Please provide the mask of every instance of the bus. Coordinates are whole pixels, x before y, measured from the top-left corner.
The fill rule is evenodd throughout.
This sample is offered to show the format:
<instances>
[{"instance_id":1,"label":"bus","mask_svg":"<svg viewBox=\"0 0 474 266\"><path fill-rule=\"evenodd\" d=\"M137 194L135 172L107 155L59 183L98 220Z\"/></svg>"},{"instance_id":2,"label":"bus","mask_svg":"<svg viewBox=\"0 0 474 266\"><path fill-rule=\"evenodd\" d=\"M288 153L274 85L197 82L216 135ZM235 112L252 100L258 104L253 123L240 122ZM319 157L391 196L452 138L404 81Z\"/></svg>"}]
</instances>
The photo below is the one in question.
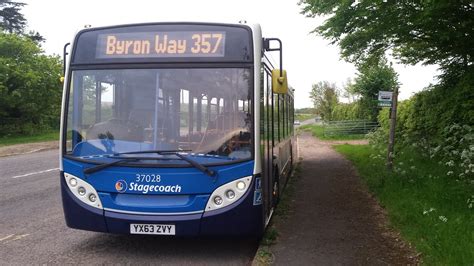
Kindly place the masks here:
<instances>
[{"instance_id":1,"label":"bus","mask_svg":"<svg viewBox=\"0 0 474 266\"><path fill-rule=\"evenodd\" d=\"M136 24L82 29L77 33L70 48L66 45L64 51L65 70L60 143L60 179L63 208L67 226L71 228L110 233L187 236L210 235L245 235L262 236L288 178L296 158L296 143L293 126L294 119L293 90L288 88L286 73L282 68L282 42L275 38L262 38L260 26L244 22L232 24L179 22ZM279 66L272 61L270 53L279 55Z\"/></svg>"}]
</instances>

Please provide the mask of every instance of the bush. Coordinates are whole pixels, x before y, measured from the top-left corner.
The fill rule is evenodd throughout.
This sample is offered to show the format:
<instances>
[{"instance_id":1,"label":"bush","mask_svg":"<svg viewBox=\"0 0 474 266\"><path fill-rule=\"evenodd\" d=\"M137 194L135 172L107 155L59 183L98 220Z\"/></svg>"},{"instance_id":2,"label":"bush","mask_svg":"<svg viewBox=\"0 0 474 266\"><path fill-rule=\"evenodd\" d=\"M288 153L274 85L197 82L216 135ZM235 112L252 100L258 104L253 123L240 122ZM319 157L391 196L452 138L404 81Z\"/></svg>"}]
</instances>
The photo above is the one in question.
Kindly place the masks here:
<instances>
[{"instance_id":1,"label":"bush","mask_svg":"<svg viewBox=\"0 0 474 266\"><path fill-rule=\"evenodd\" d=\"M474 183L474 100L474 72L472 68L467 74L450 84L443 82L438 85L430 87L414 96L410 99L399 103L397 116L396 143L395 156L397 151L411 146L426 156L450 167L447 175L466 180ZM369 140L383 155L388 140L389 120L388 109L383 109L377 118L381 126L378 131L370 135Z\"/></svg>"},{"instance_id":2,"label":"bush","mask_svg":"<svg viewBox=\"0 0 474 266\"><path fill-rule=\"evenodd\" d=\"M354 102L352 103L338 103L334 108L332 112L332 117L334 121L341 120L354 120L363 119L363 117L360 117L360 110L359 112L360 107L358 102Z\"/></svg>"}]
</instances>

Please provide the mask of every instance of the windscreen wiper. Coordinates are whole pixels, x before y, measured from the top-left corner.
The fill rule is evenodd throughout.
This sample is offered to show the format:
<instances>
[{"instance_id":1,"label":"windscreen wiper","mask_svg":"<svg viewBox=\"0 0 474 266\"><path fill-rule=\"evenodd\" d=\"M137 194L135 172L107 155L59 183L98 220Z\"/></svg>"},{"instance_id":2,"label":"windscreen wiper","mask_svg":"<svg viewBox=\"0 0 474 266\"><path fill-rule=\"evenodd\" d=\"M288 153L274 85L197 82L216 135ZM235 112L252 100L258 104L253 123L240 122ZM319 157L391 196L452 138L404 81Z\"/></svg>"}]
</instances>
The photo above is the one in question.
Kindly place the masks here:
<instances>
[{"instance_id":1,"label":"windscreen wiper","mask_svg":"<svg viewBox=\"0 0 474 266\"><path fill-rule=\"evenodd\" d=\"M139 159L135 158L121 158L123 159L118 159L118 160L113 162L107 163L102 164L87 168L86 167L83 171L84 174L91 174L101 170L108 167L116 165L123 162L133 161L137 161Z\"/></svg>"},{"instance_id":2,"label":"windscreen wiper","mask_svg":"<svg viewBox=\"0 0 474 266\"><path fill-rule=\"evenodd\" d=\"M113 159L117 159L117 160L113 162L100 164L96 166L90 167L83 170L84 175L85 174L91 174L95 172L99 171L105 168L116 165L123 162L132 162L142 160L173 160L168 158L147 157L120 157L118 155L114 156L107 157Z\"/></svg>"},{"instance_id":3,"label":"windscreen wiper","mask_svg":"<svg viewBox=\"0 0 474 266\"><path fill-rule=\"evenodd\" d=\"M216 171L213 170L183 155L176 152L176 153L173 154L175 155L183 160L187 162L196 168L200 170L211 177L215 176L216 175Z\"/></svg>"},{"instance_id":4,"label":"windscreen wiper","mask_svg":"<svg viewBox=\"0 0 474 266\"><path fill-rule=\"evenodd\" d=\"M156 153L162 155L162 153L169 153L173 154L179 152L188 152L192 150L146 150L144 151L135 151L127 152L115 153L112 155L116 156L130 154L141 154Z\"/></svg>"},{"instance_id":5,"label":"windscreen wiper","mask_svg":"<svg viewBox=\"0 0 474 266\"><path fill-rule=\"evenodd\" d=\"M184 152L192 150L147 150L145 151L138 151L118 153L112 154L114 155L109 158L118 159L117 161L102 164L84 169L83 174L91 174L95 172L99 171L105 168L116 165L123 162L135 161L142 160L170 160L167 158L145 157L129 157L121 158L117 156L128 154L148 154L155 153L161 155L174 155L183 160L187 162L194 167L198 169L213 178L216 174L216 171L213 170L179 153L180 152Z\"/></svg>"},{"instance_id":6,"label":"windscreen wiper","mask_svg":"<svg viewBox=\"0 0 474 266\"><path fill-rule=\"evenodd\" d=\"M115 153L114 156L118 156L126 154L144 154L155 153L161 155L174 155L183 160L187 162L191 165L208 175L212 177L216 175L215 171L179 153L180 152L188 152L192 150L147 150L145 151L136 151L119 153Z\"/></svg>"}]
</instances>

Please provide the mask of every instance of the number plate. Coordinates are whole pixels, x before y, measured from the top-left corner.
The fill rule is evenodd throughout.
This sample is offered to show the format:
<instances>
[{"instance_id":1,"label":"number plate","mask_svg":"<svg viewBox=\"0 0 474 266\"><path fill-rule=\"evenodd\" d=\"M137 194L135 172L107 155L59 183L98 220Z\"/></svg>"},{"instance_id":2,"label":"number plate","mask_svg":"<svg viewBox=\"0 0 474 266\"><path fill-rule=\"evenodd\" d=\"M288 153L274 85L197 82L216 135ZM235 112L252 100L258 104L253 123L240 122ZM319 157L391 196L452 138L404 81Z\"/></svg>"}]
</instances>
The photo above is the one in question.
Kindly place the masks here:
<instances>
[{"instance_id":1,"label":"number plate","mask_svg":"<svg viewBox=\"0 0 474 266\"><path fill-rule=\"evenodd\" d=\"M130 224L130 233L133 234L142 234L161 235L175 235L175 225L167 224Z\"/></svg>"}]
</instances>

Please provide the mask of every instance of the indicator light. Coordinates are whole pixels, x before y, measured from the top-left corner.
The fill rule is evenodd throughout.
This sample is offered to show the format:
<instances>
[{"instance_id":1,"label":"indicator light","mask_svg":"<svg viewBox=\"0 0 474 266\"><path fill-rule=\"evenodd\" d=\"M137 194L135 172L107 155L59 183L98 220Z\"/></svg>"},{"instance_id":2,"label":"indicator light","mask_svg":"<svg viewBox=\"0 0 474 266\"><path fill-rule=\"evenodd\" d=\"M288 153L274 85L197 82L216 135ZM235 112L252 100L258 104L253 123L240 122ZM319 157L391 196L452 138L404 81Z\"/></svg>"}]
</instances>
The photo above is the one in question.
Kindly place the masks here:
<instances>
[{"instance_id":1,"label":"indicator light","mask_svg":"<svg viewBox=\"0 0 474 266\"><path fill-rule=\"evenodd\" d=\"M237 189L242 190L243 190L247 187L246 186L245 182L241 181L238 181L236 185Z\"/></svg>"},{"instance_id":2,"label":"indicator light","mask_svg":"<svg viewBox=\"0 0 474 266\"><path fill-rule=\"evenodd\" d=\"M73 187L75 187L77 184L77 180L75 178L71 178L70 180L69 178L69 184Z\"/></svg>"}]
</instances>

